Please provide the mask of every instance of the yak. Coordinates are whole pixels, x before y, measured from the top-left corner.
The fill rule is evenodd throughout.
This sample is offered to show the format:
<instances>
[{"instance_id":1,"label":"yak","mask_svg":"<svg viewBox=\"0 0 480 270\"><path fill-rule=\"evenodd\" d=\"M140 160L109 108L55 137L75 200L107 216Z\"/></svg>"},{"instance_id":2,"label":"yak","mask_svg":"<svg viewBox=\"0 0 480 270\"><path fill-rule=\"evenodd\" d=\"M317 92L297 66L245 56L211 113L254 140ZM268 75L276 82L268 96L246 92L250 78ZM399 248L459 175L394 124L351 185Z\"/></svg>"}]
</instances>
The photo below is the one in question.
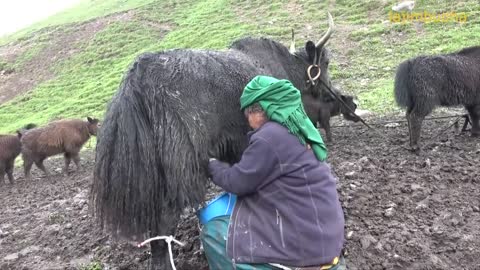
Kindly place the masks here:
<instances>
[{"instance_id":1,"label":"yak","mask_svg":"<svg viewBox=\"0 0 480 270\"><path fill-rule=\"evenodd\" d=\"M17 135L12 135L0 134L0 185L4 183L5 172L7 174L10 184L14 184L13 169L14 171L14 163L16 158L21 152L22 147L21 140L24 133L28 130L35 128L37 126L34 124L29 124L16 131Z\"/></svg>"},{"instance_id":2,"label":"yak","mask_svg":"<svg viewBox=\"0 0 480 270\"><path fill-rule=\"evenodd\" d=\"M336 96L340 98L343 102L343 103L338 100L330 93L321 93L323 94L320 98L306 95L304 95L302 101L307 114L314 125L317 126L317 122L319 122L321 128L325 129L326 139L327 143L332 141L332 137L330 125L330 118L337 115L342 114L344 119L355 122L357 122L361 119L354 113L357 107L353 96L342 94L337 88L333 87L331 89L335 92Z\"/></svg>"},{"instance_id":3,"label":"yak","mask_svg":"<svg viewBox=\"0 0 480 270\"><path fill-rule=\"evenodd\" d=\"M42 162L48 157L63 153L65 161L65 165L63 170L65 175L68 175L68 168L72 159L76 165L78 171L80 168L80 160L79 153L84 144L92 135L96 136L99 123L99 119L87 117L86 121L79 119L64 119L51 122L44 126L30 130L21 138L22 146L22 156L24 163L25 180L30 180L31 176L30 171L34 163L40 169L44 172L48 179L50 174Z\"/></svg>"},{"instance_id":4,"label":"yak","mask_svg":"<svg viewBox=\"0 0 480 270\"><path fill-rule=\"evenodd\" d=\"M328 29L318 42L307 41L303 49L295 50L294 40L289 48L271 39L246 37L234 41L227 50L221 51L193 49L175 49L152 53L147 52L138 56L124 76L119 88L109 103L97 139L94 176L91 192L92 211L102 227L112 232L112 236L123 236L133 240L160 235L171 235L175 230L181 213L187 207L197 207L204 199L208 178L208 160L210 155L230 163L238 161L248 142L246 134L249 130L248 123L240 109L239 99L246 84L257 75L266 75L289 80L305 95L319 97L324 90L320 80L330 87L331 83L328 72L329 54L325 46L333 31L333 19L328 12ZM167 246L162 240L150 244L152 256L150 269L170 269Z\"/></svg>"},{"instance_id":5,"label":"yak","mask_svg":"<svg viewBox=\"0 0 480 270\"><path fill-rule=\"evenodd\" d=\"M425 117L432 112L435 107L440 106L452 106L463 105L469 113L472 123L471 136L480 136L480 45L463 49L457 52L442 55L424 56L419 56L402 62L398 67L396 73L394 87L395 98L398 105L402 107L406 107L406 116L409 128L410 146L416 152L420 151L419 141L422 123Z\"/></svg>"}]
</instances>

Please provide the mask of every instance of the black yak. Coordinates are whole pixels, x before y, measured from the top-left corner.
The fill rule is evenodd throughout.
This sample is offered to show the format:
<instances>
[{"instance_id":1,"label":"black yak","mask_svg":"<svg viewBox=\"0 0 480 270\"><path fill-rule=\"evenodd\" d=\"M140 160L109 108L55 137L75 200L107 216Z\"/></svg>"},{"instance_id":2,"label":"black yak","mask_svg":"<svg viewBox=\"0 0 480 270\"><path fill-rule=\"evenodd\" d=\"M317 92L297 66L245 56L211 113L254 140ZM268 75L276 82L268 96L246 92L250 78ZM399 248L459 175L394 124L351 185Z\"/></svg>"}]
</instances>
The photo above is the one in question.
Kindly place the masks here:
<instances>
[{"instance_id":1,"label":"black yak","mask_svg":"<svg viewBox=\"0 0 480 270\"><path fill-rule=\"evenodd\" d=\"M21 142L20 140L24 132L35 127L35 124L29 124L17 131L17 135L4 135L0 134L0 184L4 184L4 179L5 173L7 174L10 184L13 184L14 182L13 172L15 159L21 152Z\"/></svg>"},{"instance_id":2,"label":"black yak","mask_svg":"<svg viewBox=\"0 0 480 270\"><path fill-rule=\"evenodd\" d=\"M463 105L469 113L472 121L471 135L476 136L480 135L480 127L479 123L480 115L480 46L465 48L457 52L443 55L427 56L421 56L404 61L397 68L395 80L395 98L398 105L407 109L406 116L409 125L410 145L414 151L420 151L418 141L420 137L422 121L437 106L450 106Z\"/></svg>"},{"instance_id":3,"label":"black yak","mask_svg":"<svg viewBox=\"0 0 480 270\"><path fill-rule=\"evenodd\" d=\"M143 237L173 234L181 213L186 206L196 207L203 201L208 177L207 168L209 153L222 160L232 163L238 161L247 143L248 124L240 108L239 99L246 84L257 75L269 75L281 79L288 79L305 95L319 96L324 90L318 80L323 80L327 85L331 84L328 72L329 57L325 44L333 32L333 19L329 13L329 29L317 43L307 41L304 49L295 52L294 45L290 49L275 41L264 38L244 38L236 41L225 51L178 49L140 55L125 75L118 91L109 103L103 124L97 138L96 160L92 190L92 202L94 210L102 225L114 234L139 240ZM165 242L151 242L152 260L151 269L171 269ZM311 77L307 76L307 69L313 65Z\"/></svg>"},{"instance_id":4,"label":"black yak","mask_svg":"<svg viewBox=\"0 0 480 270\"><path fill-rule=\"evenodd\" d=\"M332 138L330 126L330 118L337 115L342 114L345 119L351 121L358 122L359 118L347 108L342 103L329 93L324 93L319 99L305 94L302 101L305 107L306 112L312 122L316 126L318 121L321 128L325 129L326 137L326 142L331 142ZM331 87L332 91L335 91L335 94L354 112L357 107L353 99L353 96L342 94L337 88Z\"/></svg>"},{"instance_id":5,"label":"black yak","mask_svg":"<svg viewBox=\"0 0 480 270\"><path fill-rule=\"evenodd\" d=\"M87 117L87 121L76 119L65 119L51 122L45 126L33 129L25 133L21 140L22 144L22 156L24 163L25 178L30 180L30 171L33 163L49 177L49 174L43 163L46 158L57 154L64 153L65 163L64 170L64 174L68 174L68 168L72 158L78 169L80 169L80 163L79 152L84 144L90 137L90 135L96 135L99 123L98 119Z\"/></svg>"}]
</instances>

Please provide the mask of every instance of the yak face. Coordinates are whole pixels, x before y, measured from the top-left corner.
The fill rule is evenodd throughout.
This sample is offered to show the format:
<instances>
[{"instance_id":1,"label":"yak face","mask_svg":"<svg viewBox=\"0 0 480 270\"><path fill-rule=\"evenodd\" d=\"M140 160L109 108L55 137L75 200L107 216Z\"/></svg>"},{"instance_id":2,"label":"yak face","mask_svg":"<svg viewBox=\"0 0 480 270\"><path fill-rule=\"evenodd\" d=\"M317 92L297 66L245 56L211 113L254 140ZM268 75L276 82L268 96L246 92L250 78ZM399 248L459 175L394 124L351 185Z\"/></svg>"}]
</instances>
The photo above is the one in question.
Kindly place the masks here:
<instances>
[{"instance_id":1,"label":"yak face","mask_svg":"<svg viewBox=\"0 0 480 270\"><path fill-rule=\"evenodd\" d=\"M290 47L290 52L302 62L304 63L305 69L304 75L305 87L308 93L312 95L316 98L320 96L323 93L329 93L325 86L321 82L325 83L328 87L331 87L331 82L328 70L330 59L329 51L325 46L333 32L334 25L333 24L333 19L330 13L328 13L329 21L328 19L329 28L316 44L312 41L307 41L304 48L298 51L295 50L295 40L293 30L292 33L292 43Z\"/></svg>"},{"instance_id":2,"label":"yak face","mask_svg":"<svg viewBox=\"0 0 480 270\"><path fill-rule=\"evenodd\" d=\"M352 111L351 111L342 104L341 107L341 112L343 116L345 119L350 121L357 122L360 120L354 113L357 107L356 103L354 101L352 96L345 95L341 95L340 97L342 100Z\"/></svg>"},{"instance_id":3,"label":"yak face","mask_svg":"<svg viewBox=\"0 0 480 270\"><path fill-rule=\"evenodd\" d=\"M99 126L99 120L95 118L93 118L87 117L88 125L88 129L90 134L96 137Z\"/></svg>"}]
</instances>

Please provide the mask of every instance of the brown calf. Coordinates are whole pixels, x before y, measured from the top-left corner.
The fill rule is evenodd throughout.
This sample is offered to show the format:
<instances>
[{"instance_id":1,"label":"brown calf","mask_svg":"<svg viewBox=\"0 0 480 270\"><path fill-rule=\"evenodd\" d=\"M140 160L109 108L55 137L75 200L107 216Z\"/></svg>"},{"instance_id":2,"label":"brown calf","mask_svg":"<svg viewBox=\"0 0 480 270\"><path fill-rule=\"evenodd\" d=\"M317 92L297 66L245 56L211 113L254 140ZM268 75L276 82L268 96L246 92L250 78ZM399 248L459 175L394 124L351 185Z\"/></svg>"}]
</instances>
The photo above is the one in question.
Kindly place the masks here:
<instances>
[{"instance_id":1,"label":"brown calf","mask_svg":"<svg viewBox=\"0 0 480 270\"><path fill-rule=\"evenodd\" d=\"M13 172L14 166L14 162L16 158L21 152L21 144L20 139L23 133L27 130L35 127L35 124L29 124L17 131L17 135L0 135L0 185L4 183L4 177L6 172L10 183L10 184L14 184Z\"/></svg>"},{"instance_id":2,"label":"brown calf","mask_svg":"<svg viewBox=\"0 0 480 270\"><path fill-rule=\"evenodd\" d=\"M9 181L12 185L14 183L13 172L15 158L20 154L21 150L21 145L19 137L14 135L0 135L0 184L4 184L4 179L5 173L7 173Z\"/></svg>"},{"instance_id":3,"label":"brown calf","mask_svg":"<svg viewBox=\"0 0 480 270\"><path fill-rule=\"evenodd\" d=\"M50 123L43 127L37 128L27 132L21 139L22 145L22 156L24 163L25 178L30 180L30 171L34 162L37 167L43 171L48 178L49 174L42 162L47 158L64 152L65 161L64 174L68 174L68 168L72 158L79 170L80 164L79 152L84 144L92 135L96 136L99 122L99 120L87 117L87 121L76 119L68 119L55 121Z\"/></svg>"}]
</instances>

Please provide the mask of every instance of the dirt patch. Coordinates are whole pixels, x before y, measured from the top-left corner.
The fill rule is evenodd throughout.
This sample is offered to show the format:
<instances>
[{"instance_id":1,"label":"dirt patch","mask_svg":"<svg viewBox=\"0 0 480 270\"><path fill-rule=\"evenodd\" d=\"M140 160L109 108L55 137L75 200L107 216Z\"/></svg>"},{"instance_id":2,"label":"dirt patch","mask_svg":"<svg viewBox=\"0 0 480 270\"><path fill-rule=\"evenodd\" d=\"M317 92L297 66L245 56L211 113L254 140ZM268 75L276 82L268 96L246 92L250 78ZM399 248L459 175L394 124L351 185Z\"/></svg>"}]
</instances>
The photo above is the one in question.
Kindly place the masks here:
<instances>
[{"instance_id":1,"label":"dirt patch","mask_svg":"<svg viewBox=\"0 0 480 270\"><path fill-rule=\"evenodd\" d=\"M459 135L452 129L426 148L420 157L398 147L409 139L406 125L402 123L399 127L393 128L380 127L383 133L392 138L393 145L381 139L362 127L349 128L336 130L336 142L329 146L331 152L330 161L340 179L339 188L344 206L347 224L347 259L350 269L477 269L480 260L474 256L480 245L480 234L476 228L480 219L479 207L480 203L478 186L480 179L480 172L478 166L480 159L480 140L469 137L467 133ZM424 141L440 132L449 121L426 122L423 134Z\"/></svg>"},{"instance_id":2,"label":"dirt patch","mask_svg":"<svg viewBox=\"0 0 480 270\"><path fill-rule=\"evenodd\" d=\"M100 260L109 266L112 261L115 266L125 269L146 257L146 251L139 250L127 242L113 242L107 235L102 233L92 220L88 210L88 196L94 157L92 153L81 153L83 168L80 172L73 172L70 177L64 178L60 173L63 161L58 158L47 160L46 166L54 176L51 181L46 180L38 169L32 170L33 178L32 182L25 182L22 173L18 169L15 174L18 181L13 185L4 185L0 187L1 208L0 221L0 269L76 269L95 260Z\"/></svg>"},{"instance_id":3,"label":"dirt patch","mask_svg":"<svg viewBox=\"0 0 480 270\"><path fill-rule=\"evenodd\" d=\"M104 29L108 24L119 21L127 21L132 19L134 12L128 11L81 23L71 25L66 28L61 29L54 27L44 29L39 31L28 40L4 46L0 48L0 59L9 63L14 63L17 58L34 46L38 46L38 35L43 35L42 39L48 39L42 46L39 52L20 66L14 72L0 73L0 104L4 103L9 100L34 88L40 83L53 78L55 74L52 68L56 63L66 60L78 53L81 49L80 45L85 43L92 39L96 33Z\"/></svg>"},{"instance_id":4,"label":"dirt patch","mask_svg":"<svg viewBox=\"0 0 480 270\"><path fill-rule=\"evenodd\" d=\"M480 233L477 228L480 223L480 171L478 167L480 160L480 139L471 138L468 133L458 134L453 128L425 148L420 157L400 148L408 140L406 124L402 123L398 125L378 126L381 132L392 139L388 142L360 125L346 126L337 119L332 126L342 126L333 128L333 142L329 144L329 162L338 178L338 189L346 217L346 258L349 269L464 269L468 270L479 269ZM53 173L53 182L47 181L37 169L32 170L34 181L26 183L23 179L23 174L18 170L14 173L19 180L12 186L5 183L0 189L0 269L77 269L81 265L98 260L111 269L147 269L150 256L147 249L139 249L127 241L115 241L98 229L88 211L88 197L94 158L93 152L82 152L83 169L66 178L60 175L62 159L47 160L46 165ZM174 247L177 270L208 269L198 236L198 222L193 211L186 211L174 237L188 244L184 248ZM423 130L423 141L441 131L450 120L427 121ZM219 190L211 188L208 196L212 196Z\"/></svg>"}]
</instances>

